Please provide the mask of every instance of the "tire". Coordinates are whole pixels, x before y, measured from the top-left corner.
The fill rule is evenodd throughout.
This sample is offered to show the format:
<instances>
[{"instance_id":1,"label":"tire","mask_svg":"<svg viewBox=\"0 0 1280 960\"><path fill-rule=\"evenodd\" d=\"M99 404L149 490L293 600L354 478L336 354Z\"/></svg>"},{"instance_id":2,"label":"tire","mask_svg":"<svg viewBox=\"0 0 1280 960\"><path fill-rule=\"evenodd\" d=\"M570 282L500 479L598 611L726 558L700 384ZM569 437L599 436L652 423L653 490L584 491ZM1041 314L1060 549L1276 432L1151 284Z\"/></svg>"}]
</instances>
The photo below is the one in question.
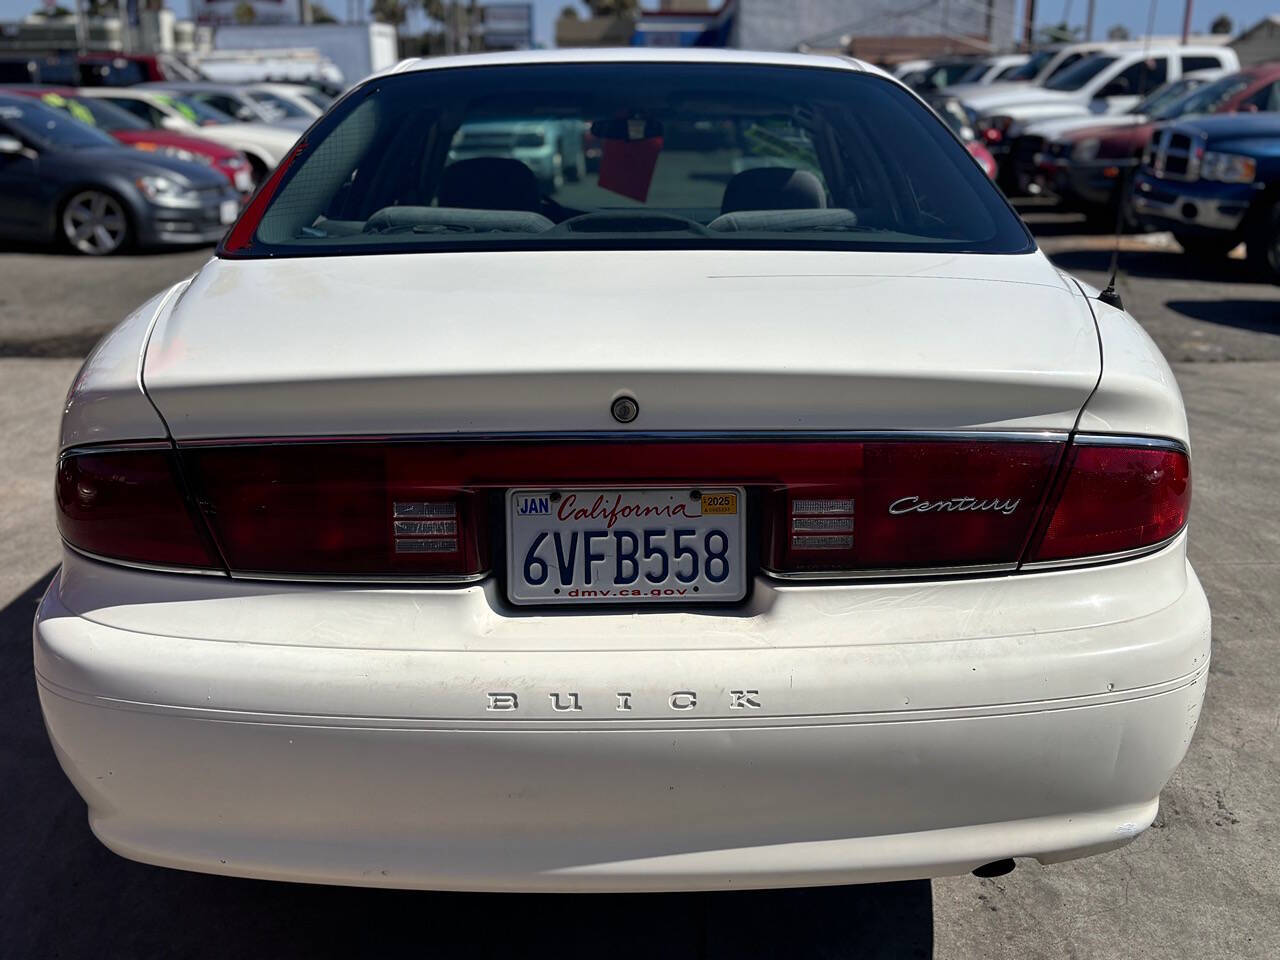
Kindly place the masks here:
<instances>
[{"instance_id":1,"label":"tire","mask_svg":"<svg viewBox=\"0 0 1280 960\"><path fill-rule=\"evenodd\" d=\"M1239 238L1234 236L1227 237L1194 235L1174 233L1174 238L1185 253L1200 259L1223 259L1239 242Z\"/></svg>"},{"instance_id":2,"label":"tire","mask_svg":"<svg viewBox=\"0 0 1280 960\"><path fill-rule=\"evenodd\" d=\"M60 238L72 251L89 256L105 256L115 254L127 248L133 241L133 231L124 202L116 195L106 190L91 188L74 193L61 207L58 221Z\"/></svg>"},{"instance_id":3,"label":"tire","mask_svg":"<svg viewBox=\"0 0 1280 960\"><path fill-rule=\"evenodd\" d=\"M1272 283L1280 284L1280 204L1277 204L1259 218L1249 231L1246 240L1246 253L1249 264L1260 277Z\"/></svg>"}]
</instances>

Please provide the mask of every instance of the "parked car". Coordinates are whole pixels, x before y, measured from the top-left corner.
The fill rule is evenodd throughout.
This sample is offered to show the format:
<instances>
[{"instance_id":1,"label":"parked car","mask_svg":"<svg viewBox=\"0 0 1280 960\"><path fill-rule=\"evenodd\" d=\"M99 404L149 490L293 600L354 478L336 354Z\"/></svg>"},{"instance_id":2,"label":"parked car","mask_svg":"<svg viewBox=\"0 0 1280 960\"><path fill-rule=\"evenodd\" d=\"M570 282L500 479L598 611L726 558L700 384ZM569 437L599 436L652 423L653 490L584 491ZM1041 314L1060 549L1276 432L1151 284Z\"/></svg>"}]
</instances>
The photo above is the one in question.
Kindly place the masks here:
<instances>
[{"instance_id":1,"label":"parked car","mask_svg":"<svg viewBox=\"0 0 1280 960\"><path fill-rule=\"evenodd\" d=\"M66 401L55 486L64 562L40 604L34 630L35 674L46 727L99 839L124 856L170 867L279 880L467 890L682 890L877 881L1000 869L1015 855L1054 862L1124 845L1153 822L1160 792L1188 748L1209 673L1211 616L1185 552L1191 485L1185 413L1169 368L1135 320L1060 272L945 125L901 83L844 57L691 49L512 52L408 61L341 99L249 205L212 260L125 319L88 360ZM541 124L545 115L591 127L606 146L597 178L543 197L532 169L513 156L446 157L457 130L494 121ZM746 149L779 142L817 165L733 168ZM741 142L703 134L745 129Z\"/></svg>"},{"instance_id":2,"label":"parked car","mask_svg":"<svg viewBox=\"0 0 1280 960\"><path fill-rule=\"evenodd\" d=\"M1041 184L1037 175L1036 157L1045 151L1046 144L1079 130L1109 127L1128 127L1145 122L1151 116L1164 116L1195 90L1228 74L1225 70L1207 70L1185 75L1159 87L1127 112L1103 114L1090 112L1053 118L1048 120L1016 121L1007 129L1006 139L1009 143L1008 161L1012 166L1013 176L1008 179L1020 192L1035 193Z\"/></svg>"},{"instance_id":3,"label":"parked car","mask_svg":"<svg viewBox=\"0 0 1280 960\"><path fill-rule=\"evenodd\" d=\"M224 114L237 121L248 124L267 124L300 133L310 126L312 117L303 115L289 116L281 109L272 104L261 102L248 94L244 88L238 85L198 81L181 83L147 84L141 85L140 89L157 91L200 103Z\"/></svg>"},{"instance_id":4,"label":"parked car","mask_svg":"<svg viewBox=\"0 0 1280 960\"><path fill-rule=\"evenodd\" d=\"M565 121L554 118L505 118L464 124L456 131L447 156L452 163L487 156L517 159L532 171L544 193L553 193L567 182L576 182L586 174L587 163L583 124L579 121Z\"/></svg>"},{"instance_id":5,"label":"parked car","mask_svg":"<svg viewBox=\"0 0 1280 960\"><path fill-rule=\"evenodd\" d=\"M979 130L1001 165L1000 182L1008 190L1016 189L1012 168L1003 162L1009 151L1008 133L1012 125L1088 113L1122 113L1132 108L1150 91L1185 73L1209 69L1239 69L1235 51L1227 47L1182 47L1165 47L1096 54L1084 58L1047 81L1042 87L1023 86L1010 90L987 89L995 92L962 95L965 105L979 114Z\"/></svg>"},{"instance_id":6,"label":"parked car","mask_svg":"<svg viewBox=\"0 0 1280 960\"><path fill-rule=\"evenodd\" d=\"M1280 113L1239 113L1189 118L1164 127L1149 146L1136 177L1132 198L1133 211L1139 222L1150 229L1170 230L1184 251L1198 257L1219 257L1244 241L1249 260L1263 276L1280 283Z\"/></svg>"},{"instance_id":7,"label":"parked car","mask_svg":"<svg viewBox=\"0 0 1280 960\"><path fill-rule=\"evenodd\" d=\"M82 97L100 98L138 117L153 127L198 135L245 154L252 168L255 183L264 179L289 152L297 141L296 131L264 123L241 123L200 101L139 86L124 88L85 88L80 91Z\"/></svg>"},{"instance_id":8,"label":"parked car","mask_svg":"<svg viewBox=\"0 0 1280 960\"><path fill-rule=\"evenodd\" d=\"M989 178L994 179L997 172L995 160L985 146L976 136L972 115L967 112L958 97L939 94L924 98L929 105L944 121L961 140Z\"/></svg>"},{"instance_id":9,"label":"parked car","mask_svg":"<svg viewBox=\"0 0 1280 960\"><path fill-rule=\"evenodd\" d=\"M1017 72L1029 62L1029 54L1005 54L981 58L971 62L971 67L954 82L958 84L988 85L993 83L1010 81Z\"/></svg>"},{"instance_id":10,"label":"parked car","mask_svg":"<svg viewBox=\"0 0 1280 960\"><path fill-rule=\"evenodd\" d=\"M176 81L201 79L199 71L170 54L130 54L107 51L88 52L79 54L57 51L0 54L0 86L28 83L61 86L126 86L147 81Z\"/></svg>"},{"instance_id":11,"label":"parked car","mask_svg":"<svg viewBox=\"0 0 1280 960\"><path fill-rule=\"evenodd\" d=\"M151 127L139 118L101 99L79 96L75 88L58 88L29 85L2 92L32 97L53 108L62 110L82 122L101 129L126 146L175 159L205 164L221 172L241 194L249 194L255 186L252 167L243 153L203 138Z\"/></svg>"},{"instance_id":12,"label":"parked car","mask_svg":"<svg viewBox=\"0 0 1280 960\"><path fill-rule=\"evenodd\" d=\"M1064 72L1082 59L1099 53L1118 52L1140 49L1145 45L1141 42L1127 41L1100 41L1046 46L1038 48L1021 67L1017 68L1006 80L988 84L957 83L948 91L952 94L964 98L982 93L1012 92L1026 86L1041 87L1049 80Z\"/></svg>"},{"instance_id":13,"label":"parked car","mask_svg":"<svg viewBox=\"0 0 1280 960\"><path fill-rule=\"evenodd\" d=\"M109 51L79 53L76 58L80 85L89 86L128 86L148 82L171 82L194 81L202 79L201 72L170 53L126 53Z\"/></svg>"},{"instance_id":14,"label":"parked car","mask_svg":"<svg viewBox=\"0 0 1280 960\"><path fill-rule=\"evenodd\" d=\"M78 70L74 55L49 53L18 53L6 52L0 55L0 85L37 84L75 85L78 81Z\"/></svg>"},{"instance_id":15,"label":"parked car","mask_svg":"<svg viewBox=\"0 0 1280 960\"><path fill-rule=\"evenodd\" d=\"M1059 138L1043 149L1039 162L1049 190L1062 198L1067 204L1092 213L1102 212L1112 216L1124 193L1129 173L1137 166L1154 133L1163 125L1182 117L1216 113L1253 112L1280 108L1276 94L1280 87L1280 64L1265 64L1232 74L1154 109L1144 116L1136 116L1128 126L1099 126L1079 129Z\"/></svg>"},{"instance_id":16,"label":"parked car","mask_svg":"<svg viewBox=\"0 0 1280 960\"><path fill-rule=\"evenodd\" d=\"M313 119L323 114L332 103L334 98L312 86L302 84L282 83L256 83L244 87L244 93L262 106L272 108L278 111L284 116L291 119Z\"/></svg>"},{"instance_id":17,"label":"parked car","mask_svg":"<svg viewBox=\"0 0 1280 960\"><path fill-rule=\"evenodd\" d=\"M219 239L239 212L240 196L220 173L204 165L144 153L123 146L107 134L28 97L0 94L0 234L9 240L60 241L77 253L96 255L114 254L135 244L142 246L206 243Z\"/></svg>"},{"instance_id":18,"label":"parked car","mask_svg":"<svg viewBox=\"0 0 1280 960\"><path fill-rule=\"evenodd\" d=\"M918 93L926 93L939 92L960 81L974 66L973 58L953 58L933 62L927 67L906 73L899 79Z\"/></svg>"}]
</instances>

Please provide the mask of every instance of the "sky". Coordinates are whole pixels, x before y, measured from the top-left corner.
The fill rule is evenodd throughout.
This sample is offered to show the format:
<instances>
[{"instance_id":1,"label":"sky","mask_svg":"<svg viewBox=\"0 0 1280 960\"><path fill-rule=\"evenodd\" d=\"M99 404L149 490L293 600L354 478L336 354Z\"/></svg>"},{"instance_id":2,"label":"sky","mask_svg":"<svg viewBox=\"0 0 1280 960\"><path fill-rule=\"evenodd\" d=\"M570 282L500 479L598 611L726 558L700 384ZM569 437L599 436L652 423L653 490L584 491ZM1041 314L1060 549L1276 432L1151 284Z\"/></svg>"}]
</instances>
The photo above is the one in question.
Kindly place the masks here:
<instances>
[{"instance_id":1,"label":"sky","mask_svg":"<svg viewBox=\"0 0 1280 960\"><path fill-rule=\"evenodd\" d=\"M1280 7L1276 0L1194 0L1193 32L1207 32L1209 23L1219 14L1224 12L1234 20L1238 30L1251 25ZM1095 39L1102 39L1111 25L1124 24L1134 36L1145 32L1149 0L1096 0L1095 17ZM1073 24L1083 24L1088 0L1037 0L1037 20L1039 24L1054 24L1065 20ZM543 45L553 45L554 23L557 13L572 0L532 0L535 10L535 41ZM1184 7L1183 0L1156 0L1155 34L1180 34ZM20 19L38 6L41 0L0 0L0 21ZM166 0L180 17L188 15L188 0ZM333 14L340 16L347 6L345 0L329 0L326 4ZM71 6L70 0L60 0L64 5ZM1022 8L1023 0L1017 0L1018 8Z\"/></svg>"}]
</instances>

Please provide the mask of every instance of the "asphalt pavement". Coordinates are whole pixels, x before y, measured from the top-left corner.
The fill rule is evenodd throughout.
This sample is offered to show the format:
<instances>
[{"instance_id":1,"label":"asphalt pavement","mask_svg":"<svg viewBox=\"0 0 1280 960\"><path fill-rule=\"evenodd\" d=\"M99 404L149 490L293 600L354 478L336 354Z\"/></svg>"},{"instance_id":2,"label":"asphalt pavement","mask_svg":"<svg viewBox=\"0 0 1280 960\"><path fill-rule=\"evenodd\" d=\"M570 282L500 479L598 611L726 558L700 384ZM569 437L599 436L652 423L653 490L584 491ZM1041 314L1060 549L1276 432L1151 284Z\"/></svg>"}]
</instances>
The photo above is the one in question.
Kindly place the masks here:
<instances>
[{"instance_id":1,"label":"asphalt pavement","mask_svg":"<svg viewBox=\"0 0 1280 960\"><path fill-rule=\"evenodd\" d=\"M91 342L155 290L199 267L209 250L100 260L0 251L0 677L0 958L580 957L1048 958L1277 958L1280 949L1280 574L1280 288L1253 280L1239 259L1197 264L1157 238L1126 238L1118 286L1128 306L1173 362L1191 418L1195 485L1190 552L1214 609L1214 651L1206 706L1187 758L1163 795L1155 827L1120 852L1051 867L1028 863L999 880L960 878L876 886L687 895L583 896L446 894L315 887L203 876L133 864L105 851L88 831L82 803L60 772L41 726L31 673L29 621L58 559L51 500L57 422L66 388ZM1105 285L1111 238L1085 234L1078 219L1037 211L1028 215L1050 255L1091 284Z\"/></svg>"}]
</instances>

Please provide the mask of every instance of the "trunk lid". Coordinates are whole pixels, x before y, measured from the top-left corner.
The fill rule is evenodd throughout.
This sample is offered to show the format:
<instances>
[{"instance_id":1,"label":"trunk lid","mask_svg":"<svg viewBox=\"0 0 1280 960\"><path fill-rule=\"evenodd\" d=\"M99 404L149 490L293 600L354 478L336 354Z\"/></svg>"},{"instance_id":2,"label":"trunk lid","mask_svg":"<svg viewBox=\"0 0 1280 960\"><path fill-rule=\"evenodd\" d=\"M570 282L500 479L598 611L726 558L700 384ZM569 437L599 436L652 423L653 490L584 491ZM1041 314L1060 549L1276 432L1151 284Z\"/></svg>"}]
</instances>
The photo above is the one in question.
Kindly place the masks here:
<instances>
[{"instance_id":1,"label":"trunk lid","mask_svg":"<svg viewBox=\"0 0 1280 960\"><path fill-rule=\"evenodd\" d=\"M1091 312L1081 294L1038 253L1000 256L904 253L685 251L457 253L209 262L153 332L144 363L144 385L177 439L473 432L617 430L609 405L621 391L633 394L640 406L633 430L1070 429L1100 375L1099 345Z\"/></svg>"}]
</instances>

